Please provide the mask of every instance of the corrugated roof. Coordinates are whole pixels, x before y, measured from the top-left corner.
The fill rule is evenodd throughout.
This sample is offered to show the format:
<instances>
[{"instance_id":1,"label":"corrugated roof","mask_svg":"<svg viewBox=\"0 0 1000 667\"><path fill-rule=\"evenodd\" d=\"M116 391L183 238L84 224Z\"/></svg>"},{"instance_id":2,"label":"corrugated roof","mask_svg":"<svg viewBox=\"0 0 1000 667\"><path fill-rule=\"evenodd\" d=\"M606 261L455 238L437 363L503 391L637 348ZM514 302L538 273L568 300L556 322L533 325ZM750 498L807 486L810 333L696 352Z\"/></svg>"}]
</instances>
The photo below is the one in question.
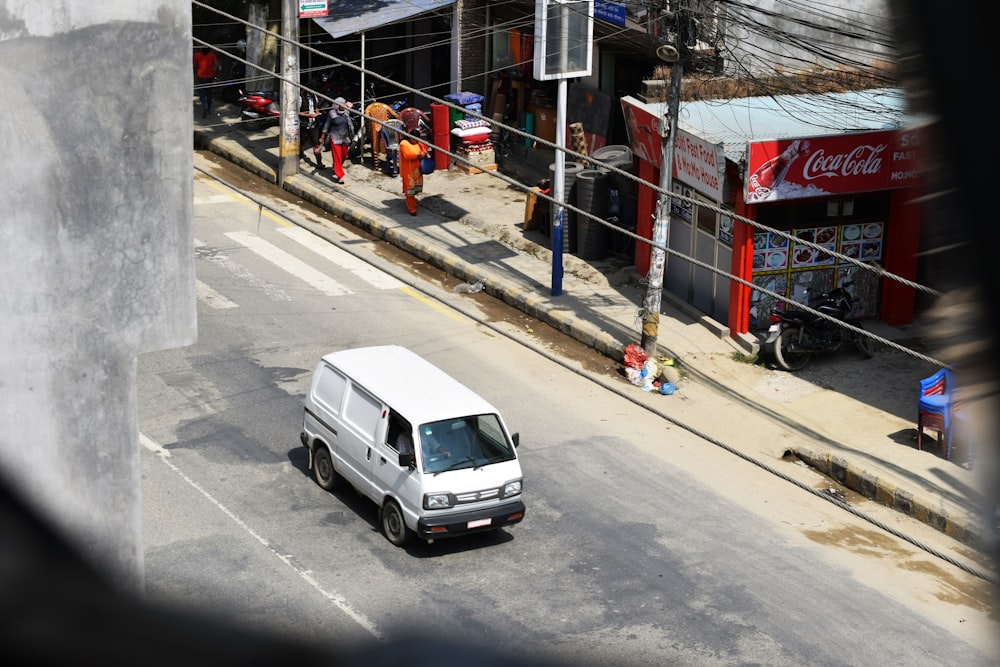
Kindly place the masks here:
<instances>
[{"instance_id":1,"label":"corrugated roof","mask_svg":"<svg viewBox=\"0 0 1000 667\"><path fill-rule=\"evenodd\" d=\"M915 125L915 119L907 112L904 90L886 88L854 92L741 98L679 103L679 127L714 144L722 144L726 157L737 163L745 158L748 144L762 141L820 136L858 132L867 132ZM646 105L662 114L666 107L666 102Z\"/></svg>"},{"instance_id":2,"label":"corrugated roof","mask_svg":"<svg viewBox=\"0 0 1000 667\"><path fill-rule=\"evenodd\" d=\"M347 35L369 31L388 24L412 18L417 15L454 4L455 0L379 0L375 1L363 0L340 0L330 4L328 16L314 19L315 23L336 39Z\"/></svg>"}]
</instances>

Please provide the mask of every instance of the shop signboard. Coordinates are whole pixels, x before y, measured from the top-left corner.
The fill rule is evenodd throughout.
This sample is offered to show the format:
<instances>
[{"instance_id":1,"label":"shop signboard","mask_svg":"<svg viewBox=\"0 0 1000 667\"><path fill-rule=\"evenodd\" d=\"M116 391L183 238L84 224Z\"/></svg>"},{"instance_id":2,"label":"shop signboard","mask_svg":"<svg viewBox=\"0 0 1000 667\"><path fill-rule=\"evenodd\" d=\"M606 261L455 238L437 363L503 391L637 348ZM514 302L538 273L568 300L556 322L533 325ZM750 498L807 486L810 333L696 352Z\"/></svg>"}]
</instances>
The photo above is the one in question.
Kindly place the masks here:
<instances>
[{"instance_id":1,"label":"shop signboard","mask_svg":"<svg viewBox=\"0 0 1000 667\"><path fill-rule=\"evenodd\" d=\"M626 12L624 4L616 2L610 2L606 0L595 0L594 7L594 18L622 27L626 27Z\"/></svg>"},{"instance_id":2,"label":"shop signboard","mask_svg":"<svg viewBox=\"0 0 1000 667\"><path fill-rule=\"evenodd\" d=\"M299 2L299 18L319 18L328 16L328 0L311 0L309 1L303 0Z\"/></svg>"},{"instance_id":3,"label":"shop signboard","mask_svg":"<svg viewBox=\"0 0 1000 667\"><path fill-rule=\"evenodd\" d=\"M744 194L746 203L755 203L813 197L825 197L914 186L918 176L919 131L911 129L849 134L749 143L747 175Z\"/></svg>"},{"instance_id":4,"label":"shop signboard","mask_svg":"<svg viewBox=\"0 0 1000 667\"><path fill-rule=\"evenodd\" d=\"M673 155L674 161L672 177L686 184L715 203L722 200L725 159L722 146L713 144L680 128L675 141ZM663 144L659 133L663 105L648 105L625 96L621 101L631 149L636 156L659 169Z\"/></svg>"}]
</instances>

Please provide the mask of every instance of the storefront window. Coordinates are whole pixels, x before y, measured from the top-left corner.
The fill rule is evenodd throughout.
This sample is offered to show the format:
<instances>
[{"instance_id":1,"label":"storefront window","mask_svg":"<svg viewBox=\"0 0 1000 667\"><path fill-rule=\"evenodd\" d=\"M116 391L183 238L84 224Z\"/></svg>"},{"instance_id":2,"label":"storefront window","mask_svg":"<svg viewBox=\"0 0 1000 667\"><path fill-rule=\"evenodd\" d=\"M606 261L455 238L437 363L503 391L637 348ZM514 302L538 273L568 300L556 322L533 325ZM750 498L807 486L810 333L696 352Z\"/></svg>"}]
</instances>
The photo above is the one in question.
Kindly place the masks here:
<instances>
[{"instance_id":1,"label":"storefront window","mask_svg":"<svg viewBox=\"0 0 1000 667\"><path fill-rule=\"evenodd\" d=\"M693 205L690 199L693 194L692 190L678 183L672 183L672 191L686 198L684 199L671 197L671 211L673 216L679 217L688 222L693 221Z\"/></svg>"},{"instance_id":2,"label":"storefront window","mask_svg":"<svg viewBox=\"0 0 1000 667\"><path fill-rule=\"evenodd\" d=\"M714 237L716 236L718 223L718 215L714 209L702 206L697 206L697 226L700 231L707 233Z\"/></svg>"},{"instance_id":3,"label":"storefront window","mask_svg":"<svg viewBox=\"0 0 1000 667\"><path fill-rule=\"evenodd\" d=\"M757 231L754 236L753 279L754 284L797 302L807 304L813 298L837 286L850 282L855 302L854 317L874 317L878 315L880 282L876 274L859 268L839 255L863 261L877 262L883 259L887 200L884 192L853 197L804 201L795 203L760 207L757 220L763 224L785 232L794 237L792 241L772 232ZM758 329L767 326L767 313L787 307L785 303L769 295L755 290L751 298L751 328ZM819 249L804 242L820 245Z\"/></svg>"}]
</instances>

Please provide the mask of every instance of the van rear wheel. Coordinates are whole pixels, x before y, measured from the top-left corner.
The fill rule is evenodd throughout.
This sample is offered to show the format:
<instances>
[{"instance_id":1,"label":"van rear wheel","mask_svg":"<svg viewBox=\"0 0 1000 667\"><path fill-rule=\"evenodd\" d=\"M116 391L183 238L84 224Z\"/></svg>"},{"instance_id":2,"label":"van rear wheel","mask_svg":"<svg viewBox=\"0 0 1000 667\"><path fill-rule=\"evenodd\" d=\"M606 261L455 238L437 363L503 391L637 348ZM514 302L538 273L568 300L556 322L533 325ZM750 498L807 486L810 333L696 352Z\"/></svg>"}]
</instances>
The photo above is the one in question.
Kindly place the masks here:
<instances>
[{"instance_id":1,"label":"van rear wheel","mask_svg":"<svg viewBox=\"0 0 1000 667\"><path fill-rule=\"evenodd\" d=\"M383 531L388 540L396 546L402 546L408 542L411 534L410 529L406 526L401 509L395 501L391 500L386 500L380 511L380 517Z\"/></svg>"},{"instance_id":2,"label":"van rear wheel","mask_svg":"<svg viewBox=\"0 0 1000 667\"><path fill-rule=\"evenodd\" d=\"M314 455L313 468L313 472L315 480L320 487L327 491L334 491L341 487L341 477L334 468L329 450L324 445L317 445Z\"/></svg>"}]
</instances>

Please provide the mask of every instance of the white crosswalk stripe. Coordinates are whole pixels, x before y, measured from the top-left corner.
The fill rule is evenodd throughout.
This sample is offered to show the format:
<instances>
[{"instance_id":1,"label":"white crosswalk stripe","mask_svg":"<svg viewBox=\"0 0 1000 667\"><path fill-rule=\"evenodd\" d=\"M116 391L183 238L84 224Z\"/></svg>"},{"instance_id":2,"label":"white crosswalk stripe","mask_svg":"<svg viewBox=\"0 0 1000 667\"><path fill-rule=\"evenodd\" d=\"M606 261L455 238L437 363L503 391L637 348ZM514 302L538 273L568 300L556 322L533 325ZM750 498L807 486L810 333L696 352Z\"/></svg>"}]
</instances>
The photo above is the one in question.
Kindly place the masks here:
<instances>
[{"instance_id":1,"label":"white crosswalk stripe","mask_svg":"<svg viewBox=\"0 0 1000 667\"><path fill-rule=\"evenodd\" d=\"M379 289L397 289L404 284L390 275L366 263L307 230L300 227L279 229L281 233L320 255L340 267L346 269L360 279Z\"/></svg>"},{"instance_id":2,"label":"white crosswalk stripe","mask_svg":"<svg viewBox=\"0 0 1000 667\"><path fill-rule=\"evenodd\" d=\"M238 304L230 300L216 291L200 280L196 280L196 292L197 298L210 307L217 309L238 308Z\"/></svg>"},{"instance_id":3,"label":"white crosswalk stripe","mask_svg":"<svg viewBox=\"0 0 1000 667\"><path fill-rule=\"evenodd\" d=\"M225 235L276 266L296 277L328 296L345 296L353 293L350 289L290 254L263 240L254 234L246 232L232 232Z\"/></svg>"},{"instance_id":4,"label":"white crosswalk stripe","mask_svg":"<svg viewBox=\"0 0 1000 667\"><path fill-rule=\"evenodd\" d=\"M208 245L205 241L195 238L193 244L197 258L206 260L217 264L234 276L251 286L258 292L277 302L288 302L293 299L282 289L268 282L231 259L223 251Z\"/></svg>"}]
</instances>

